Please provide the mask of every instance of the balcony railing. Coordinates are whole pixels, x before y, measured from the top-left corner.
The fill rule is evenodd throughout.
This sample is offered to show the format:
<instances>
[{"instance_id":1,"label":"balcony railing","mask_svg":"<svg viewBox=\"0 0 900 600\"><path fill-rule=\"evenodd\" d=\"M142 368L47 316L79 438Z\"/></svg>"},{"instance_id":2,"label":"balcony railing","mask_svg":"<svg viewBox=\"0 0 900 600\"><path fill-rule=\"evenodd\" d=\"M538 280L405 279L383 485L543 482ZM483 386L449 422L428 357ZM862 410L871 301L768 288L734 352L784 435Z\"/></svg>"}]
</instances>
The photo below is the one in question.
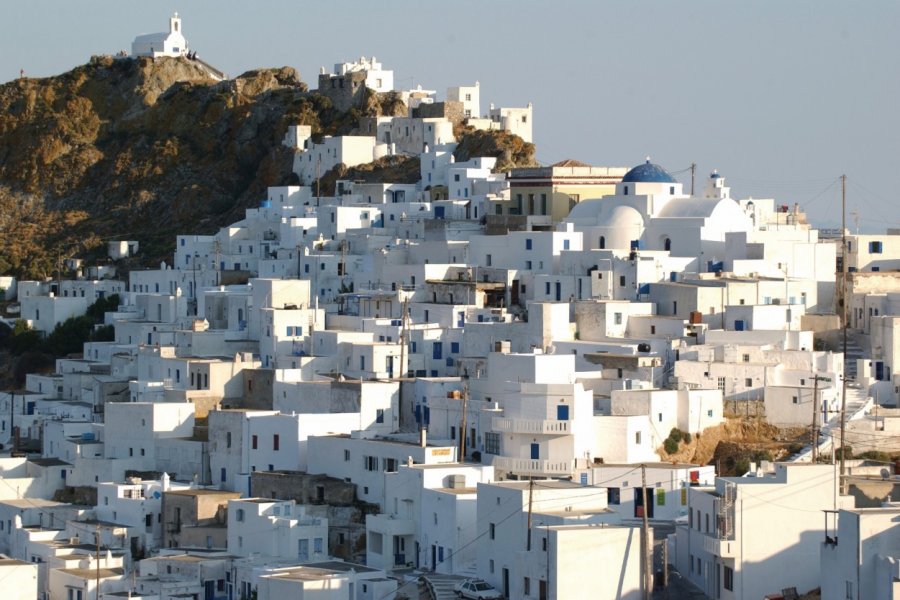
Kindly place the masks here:
<instances>
[{"instance_id":1,"label":"balcony railing","mask_svg":"<svg viewBox=\"0 0 900 600\"><path fill-rule=\"evenodd\" d=\"M566 434L570 433L569 425L571 421L563 420L539 420L519 419L500 417L494 417L492 420L492 429L497 432L512 433L539 434Z\"/></svg>"},{"instance_id":2,"label":"balcony railing","mask_svg":"<svg viewBox=\"0 0 900 600\"><path fill-rule=\"evenodd\" d=\"M715 556L722 558L733 558L736 556L737 544L736 540L723 540L711 535L703 535L703 546L705 551Z\"/></svg>"},{"instance_id":3,"label":"balcony railing","mask_svg":"<svg viewBox=\"0 0 900 600\"><path fill-rule=\"evenodd\" d=\"M575 468L572 460L527 459L520 458L496 457L493 462L494 469L505 471L516 474L531 475L570 475Z\"/></svg>"}]
</instances>

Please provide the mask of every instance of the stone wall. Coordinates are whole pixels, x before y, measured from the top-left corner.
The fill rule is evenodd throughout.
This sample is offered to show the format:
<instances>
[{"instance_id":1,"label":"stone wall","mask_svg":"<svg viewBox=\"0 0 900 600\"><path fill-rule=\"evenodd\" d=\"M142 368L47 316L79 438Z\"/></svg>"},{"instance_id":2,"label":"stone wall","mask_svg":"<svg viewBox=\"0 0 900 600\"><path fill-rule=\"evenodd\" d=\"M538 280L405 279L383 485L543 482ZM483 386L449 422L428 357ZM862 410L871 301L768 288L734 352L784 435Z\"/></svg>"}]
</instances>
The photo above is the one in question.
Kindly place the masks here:
<instances>
[{"instance_id":1,"label":"stone wall","mask_svg":"<svg viewBox=\"0 0 900 600\"><path fill-rule=\"evenodd\" d=\"M465 120L464 106L462 102L452 101L447 101L428 104L421 104L413 110L412 116L415 118L445 118L455 125L461 124Z\"/></svg>"},{"instance_id":2,"label":"stone wall","mask_svg":"<svg viewBox=\"0 0 900 600\"><path fill-rule=\"evenodd\" d=\"M346 111L353 107L362 107L365 103L366 88L365 83L367 72L352 72L342 75L319 74L318 93L327 97L331 100L335 110Z\"/></svg>"},{"instance_id":3,"label":"stone wall","mask_svg":"<svg viewBox=\"0 0 900 600\"><path fill-rule=\"evenodd\" d=\"M329 551L333 556L349 561L358 562L365 559L365 519L367 514L377 514L378 506L356 500L356 485L324 475L293 471L259 471L251 473L251 489L254 496L287 500L293 500L299 504L312 505L323 510L329 522ZM319 514L314 508L312 513Z\"/></svg>"}]
</instances>

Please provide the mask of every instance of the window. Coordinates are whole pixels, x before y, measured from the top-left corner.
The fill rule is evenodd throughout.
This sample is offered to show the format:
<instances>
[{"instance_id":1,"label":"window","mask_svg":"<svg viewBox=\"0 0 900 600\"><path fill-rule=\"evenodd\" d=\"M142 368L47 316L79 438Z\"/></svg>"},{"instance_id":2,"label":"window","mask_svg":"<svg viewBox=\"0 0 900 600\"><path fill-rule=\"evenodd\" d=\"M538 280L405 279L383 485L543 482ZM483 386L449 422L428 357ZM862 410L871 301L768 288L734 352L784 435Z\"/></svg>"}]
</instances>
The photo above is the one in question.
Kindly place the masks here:
<instances>
[{"instance_id":1,"label":"window","mask_svg":"<svg viewBox=\"0 0 900 600\"><path fill-rule=\"evenodd\" d=\"M752 378L745 378L745 387L752 387L753 383Z\"/></svg>"},{"instance_id":2,"label":"window","mask_svg":"<svg viewBox=\"0 0 900 600\"><path fill-rule=\"evenodd\" d=\"M397 459L393 458L384 458L383 461L384 467L384 471L389 472L396 472L398 465Z\"/></svg>"},{"instance_id":3,"label":"window","mask_svg":"<svg viewBox=\"0 0 900 600\"><path fill-rule=\"evenodd\" d=\"M618 368L617 371L617 377L618 379L622 379L623 377L623 370L622 368Z\"/></svg>"},{"instance_id":4,"label":"window","mask_svg":"<svg viewBox=\"0 0 900 600\"><path fill-rule=\"evenodd\" d=\"M652 335L656 333L656 327L655 325L651 325L650 330L651 335Z\"/></svg>"},{"instance_id":5,"label":"window","mask_svg":"<svg viewBox=\"0 0 900 600\"><path fill-rule=\"evenodd\" d=\"M367 471L378 471L378 458L373 456L364 456L364 469Z\"/></svg>"},{"instance_id":6,"label":"window","mask_svg":"<svg viewBox=\"0 0 900 600\"><path fill-rule=\"evenodd\" d=\"M489 571L490 573L494 573L494 560L492 559L490 559L489 564Z\"/></svg>"},{"instance_id":7,"label":"window","mask_svg":"<svg viewBox=\"0 0 900 600\"><path fill-rule=\"evenodd\" d=\"M883 245L881 241L873 241L869 243L869 253L876 253L880 254L883 250Z\"/></svg>"},{"instance_id":8,"label":"window","mask_svg":"<svg viewBox=\"0 0 900 600\"><path fill-rule=\"evenodd\" d=\"M489 254L487 254L486 257L486 266L492 266L492 256Z\"/></svg>"},{"instance_id":9,"label":"window","mask_svg":"<svg viewBox=\"0 0 900 600\"><path fill-rule=\"evenodd\" d=\"M319 537L315 538L314 539L314 552L317 553L323 553L324 544L323 542L323 538Z\"/></svg>"},{"instance_id":10,"label":"window","mask_svg":"<svg viewBox=\"0 0 900 600\"><path fill-rule=\"evenodd\" d=\"M258 450L258 436L256 435L252 435L252 449L256 450L257 448Z\"/></svg>"},{"instance_id":11,"label":"window","mask_svg":"<svg viewBox=\"0 0 900 600\"><path fill-rule=\"evenodd\" d=\"M451 342L451 353L454 354L458 354L460 351L460 347L459 342Z\"/></svg>"},{"instance_id":12,"label":"window","mask_svg":"<svg viewBox=\"0 0 900 600\"><path fill-rule=\"evenodd\" d=\"M723 569L723 583L724 589L729 591L733 591L734 584L733 580L734 576L734 573L732 568L724 564Z\"/></svg>"},{"instance_id":13,"label":"window","mask_svg":"<svg viewBox=\"0 0 900 600\"><path fill-rule=\"evenodd\" d=\"M490 523L489 528L489 538L492 540L496 539L495 538L495 525L494 523Z\"/></svg>"},{"instance_id":14,"label":"window","mask_svg":"<svg viewBox=\"0 0 900 600\"><path fill-rule=\"evenodd\" d=\"M495 432L485 432L484 442L485 444L485 452L489 454L500 455L500 434Z\"/></svg>"},{"instance_id":15,"label":"window","mask_svg":"<svg viewBox=\"0 0 900 600\"><path fill-rule=\"evenodd\" d=\"M244 509L237 509L236 512L236 521L239 522L243 522L244 520Z\"/></svg>"},{"instance_id":16,"label":"window","mask_svg":"<svg viewBox=\"0 0 900 600\"><path fill-rule=\"evenodd\" d=\"M226 448L231 448L232 444L232 435L230 431L226 433Z\"/></svg>"},{"instance_id":17,"label":"window","mask_svg":"<svg viewBox=\"0 0 900 600\"><path fill-rule=\"evenodd\" d=\"M798 396L792 396L792 400L793 404L797 404L799 403Z\"/></svg>"},{"instance_id":18,"label":"window","mask_svg":"<svg viewBox=\"0 0 900 600\"><path fill-rule=\"evenodd\" d=\"M530 578L526 577L524 579L524 592L525 596L530 595Z\"/></svg>"},{"instance_id":19,"label":"window","mask_svg":"<svg viewBox=\"0 0 900 600\"><path fill-rule=\"evenodd\" d=\"M626 278L623 274L621 277L620 275L620 287L625 287L626 285Z\"/></svg>"},{"instance_id":20,"label":"window","mask_svg":"<svg viewBox=\"0 0 900 600\"><path fill-rule=\"evenodd\" d=\"M629 186L625 185L623 188L623 195L625 195L627 196L629 192Z\"/></svg>"},{"instance_id":21,"label":"window","mask_svg":"<svg viewBox=\"0 0 900 600\"><path fill-rule=\"evenodd\" d=\"M564 240L563 241L563 250L570 250L570 240L566 239Z\"/></svg>"},{"instance_id":22,"label":"window","mask_svg":"<svg viewBox=\"0 0 900 600\"><path fill-rule=\"evenodd\" d=\"M384 409L377 409L376 412L376 423L384 423Z\"/></svg>"},{"instance_id":23,"label":"window","mask_svg":"<svg viewBox=\"0 0 900 600\"><path fill-rule=\"evenodd\" d=\"M617 325L621 325L622 323L622 313L618 312L614 313L614 324Z\"/></svg>"},{"instance_id":24,"label":"window","mask_svg":"<svg viewBox=\"0 0 900 600\"><path fill-rule=\"evenodd\" d=\"M640 445L641 443L641 432L639 431L637 432L635 432L635 443L636 445Z\"/></svg>"},{"instance_id":25,"label":"window","mask_svg":"<svg viewBox=\"0 0 900 600\"><path fill-rule=\"evenodd\" d=\"M349 461L350 459L350 451L345 449L344 452L344 461Z\"/></svg>"},{"instance_id":26,"label":"window","mask_svg":"<svg viewBox=\"0 0 900 600\"><path fill-rule=\"evenodd\" d=\"M525 249L528 250L532 250L532 240L530 239L526 239L525 242Z\"/></svg>"},{"instance_id":27,"label":"window","mask_svg":"<svg viewBox=\"0 0 900 600\"><path fill-rule=\"evenodd\" d=\"M280 438L279 434L274 434L273 437L273 451L278 451L280 448Z\"/></svg>"},{"instance_id":28,"label":"window","mask_svg":"<svg viewBox=\"0 0 900 600\"><path fill-rule=\"evenodd\" d=\"M742 358L743 360L743 362L750 362L750 355L748 354L743 354Z\"/></svg>"}]
</instances>

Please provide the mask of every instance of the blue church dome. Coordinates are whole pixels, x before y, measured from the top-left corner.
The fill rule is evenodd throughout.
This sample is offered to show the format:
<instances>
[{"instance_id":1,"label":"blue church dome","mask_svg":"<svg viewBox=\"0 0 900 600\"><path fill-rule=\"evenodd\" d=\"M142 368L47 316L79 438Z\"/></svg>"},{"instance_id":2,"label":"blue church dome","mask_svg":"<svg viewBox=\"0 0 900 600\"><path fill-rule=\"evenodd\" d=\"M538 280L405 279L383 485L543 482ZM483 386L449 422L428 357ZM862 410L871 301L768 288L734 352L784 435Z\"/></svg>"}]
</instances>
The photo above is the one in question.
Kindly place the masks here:
<instances>
[{"instance_id":1,"label":"blue church dome","mask_svg":"<svg viewBox=\"0 0 900 600\"><path fill-rule=\"evenodd\" d=\"M635 182L650 183L677 183L675 179L664 169L660 166L652 163L648 159L646 163L636 166L627 172L622 179L623 183Z\"/></svg>"}]
</instances>

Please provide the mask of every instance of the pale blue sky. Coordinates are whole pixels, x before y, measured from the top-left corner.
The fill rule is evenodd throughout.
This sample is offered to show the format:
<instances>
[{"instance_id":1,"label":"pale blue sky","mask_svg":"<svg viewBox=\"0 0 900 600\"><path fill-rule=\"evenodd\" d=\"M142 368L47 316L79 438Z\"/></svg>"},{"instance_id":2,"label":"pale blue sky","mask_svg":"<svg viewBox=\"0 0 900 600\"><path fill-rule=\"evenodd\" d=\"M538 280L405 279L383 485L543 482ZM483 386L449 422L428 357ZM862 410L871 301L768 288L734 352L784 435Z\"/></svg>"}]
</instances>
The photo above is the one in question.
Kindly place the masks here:
<instances>
[{"instance_id":1,"label":"pale blue sky","mask_svg":"<svg viewBox=\"0 0 900 600\"><path fill-rule=\"evenodd\" d=\"M839 223L837 176L849 175L848 207L860 209L860 228L868 230L900 225L898 202L883 182L893 187L900 159L900 2L776 1L556 1L552 2L463 0L453 3L405 0L378 1L271 1L195 0L138 2L131 0L6 0L0 22L0 82L16 78L21 67L32 77L58 74L86 61L90 55L128 49L135 34L166 30L169 14L178 9L189 44L205 59L232 75L260 66L294 66L313 87L319 66L373 54L395 73L395 84L437 89L442 96L447 86L481 82L482 104L519 105L534 102L537 155L544 164L571 157L598 165L632 166L646 155L675 172L696 161L700 180L714 167L725 175L735 195L772 196L785 203L801 202L816 222Z\"/></svg>"}]
</instances>

